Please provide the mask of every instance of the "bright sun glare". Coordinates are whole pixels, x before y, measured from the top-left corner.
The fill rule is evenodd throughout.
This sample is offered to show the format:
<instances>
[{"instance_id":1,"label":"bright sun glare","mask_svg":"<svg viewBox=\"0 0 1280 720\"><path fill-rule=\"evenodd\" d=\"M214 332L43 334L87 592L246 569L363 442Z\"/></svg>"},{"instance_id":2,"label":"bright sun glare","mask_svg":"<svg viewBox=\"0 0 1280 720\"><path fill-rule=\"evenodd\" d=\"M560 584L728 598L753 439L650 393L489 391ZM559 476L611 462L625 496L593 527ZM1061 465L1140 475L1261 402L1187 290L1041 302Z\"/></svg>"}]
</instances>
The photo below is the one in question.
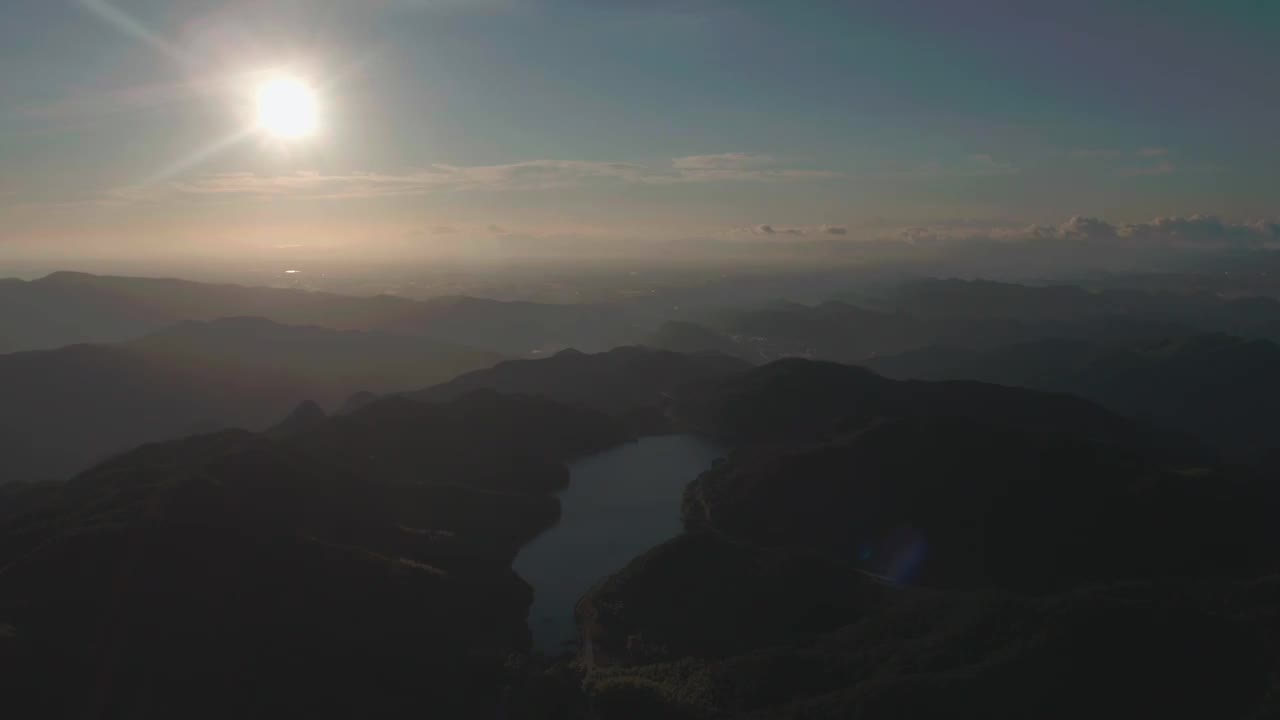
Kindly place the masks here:
<instances>
[{"instance_id":1,"label":"bright sun glare","mask_svg":"<svg viewBox=\"0 0 1280 720\"><path fill-rule=\"evenodd\" d=\"M293 140L309 137L315 133L319 123L317 101L314 90L303 81L292 76L277 76L267 80L258 88L256 100L259 128L277 138Z\"/></svg>"}]
</instances>

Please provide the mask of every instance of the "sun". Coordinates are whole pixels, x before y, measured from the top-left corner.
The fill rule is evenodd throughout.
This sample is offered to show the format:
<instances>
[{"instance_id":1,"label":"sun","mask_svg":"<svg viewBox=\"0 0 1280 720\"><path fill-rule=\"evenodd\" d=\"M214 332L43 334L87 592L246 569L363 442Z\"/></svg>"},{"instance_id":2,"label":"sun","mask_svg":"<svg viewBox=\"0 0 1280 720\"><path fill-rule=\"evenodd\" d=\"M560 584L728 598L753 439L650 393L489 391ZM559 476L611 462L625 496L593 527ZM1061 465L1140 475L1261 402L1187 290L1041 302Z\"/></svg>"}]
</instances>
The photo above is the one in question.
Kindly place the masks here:
<instances>
[{"instance_id":1,"label":"sun","mask_svg":"<svg viewBox=\"0 0 1280 720\"><path fill-rule=\"evenodd\" d=\"M318 103L315 91L304 81L297 77L281 75L268 78L257 88L256 101L258 126L264 132L274 137L287 140L299 140L315 135L319 125Z\"/></svg>"}]
</instances>

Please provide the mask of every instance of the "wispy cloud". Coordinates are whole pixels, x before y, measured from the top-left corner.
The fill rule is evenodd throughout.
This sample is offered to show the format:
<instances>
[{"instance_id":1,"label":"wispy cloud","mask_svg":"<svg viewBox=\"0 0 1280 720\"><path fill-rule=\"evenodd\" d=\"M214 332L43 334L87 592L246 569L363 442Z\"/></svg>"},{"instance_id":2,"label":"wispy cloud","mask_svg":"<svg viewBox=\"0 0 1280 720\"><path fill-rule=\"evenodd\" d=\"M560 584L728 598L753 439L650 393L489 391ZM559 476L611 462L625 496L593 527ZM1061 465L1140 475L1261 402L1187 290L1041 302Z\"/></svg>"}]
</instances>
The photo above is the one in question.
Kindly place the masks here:
<instances>
[{"instance_id":1,"label":"wispy cloud","mask_svg":"<svg viewBox=\"0 0 1280 720\"><path fill-rule=\"evenodd\" d=\"M987 153L971 155L957 162L946 163L931 162L904 172L896 173L895 177L907 179L929 180L959 177L963 178L1009 176L1018 174L1020 170L1010 162L997 160Z\"/></svg>"},{"instance_id":2,"label":"wispy cloud","mask_svg":"<svg viewBox=\"0 0 1280 720\"><path fill-rule=\"evenodd\" d=\"M773 158L767 155L736 152L716 154L689 156L675 159L671 162L674 169L681 170L690 170L694 171L709 170L736 170L765 167L774 163Z\"/></svg>"},{"instance_id":3,"label":"wispy cloud","mask_svg":"<svg viewBox=\"0 0 1280 720\"><path fill-rule=\"evenodd\" d=\"M327 174L312 171L280 175L263 175L251 173L222 173L146 187L124 187L108 192L107 203L129 203L177 197L192 199L268 199L279 198L350 199L420 195L440 191L480 191L547 190L601 182L657 184L720 182L793 182L825 180L840 177L838 172L777 166L769 156L732 153L678 158L661 167L622 162L543 160L489 166L461 166L438 164L405 174L371 173Z\"/></svg>"},{"instance_id":4,"label":"wispy cloud","mask_svg":"<svg viewBox=\"0 0 1280 720\"><path fill-rule=\"evenodd\" d=\"M971 243L1026 243L1049 246L1121 251L1130 250L1273 247L1280 243L1280 224L1272 221L1231 221L1210 215L1171 216L1135 223L1115 223L1096 217L1077 215L1055 225L1027 225L1009 221L949 221L927 226L899 227L877 237L881 239L895 239L917 244L943 245Z\"/></svg>"},{"instance_id":5,"label":"wispy cloud","mask_svg":"<svg viewBox=\"0 0 1280 720\"><path fill-rule=\"evenodd\" d=\"M1152 158L1157 157L1163 157L1171 154L1172 150L1168 147L1156 146L1145 146L1137 149L1109 148L1082 148L1069 151L1072 155L1084 158L1120 158L1132 156Z\"/></svg>"},{"instance_id":6,"label":"wispy cloud","mask_svg":"<svg viewBox=\"0 0 1280 720\"><path fill-rule=\"evenodd\" d=\"M833 236L844 236L848 234L848 226L838 225L780 226L769 224L760 224L735 229L734 233L761 236L790 236L795 237L828 235Z\"/></svg>"},{"instance_id":7,"label":"wispy cloud","mask_svg":"<svg viewBox=\"0 0 1280 720\"><path fill-rule=\"evenodd\" d=\"M725 153L723 154L688 156L672 160L670 167L646 176L643 180L650 183L704 182L729 181L782 182L831 179L841 177L841 173L822 170L802 169L781 166L773 157L766 155L742 153Z\"/></svg>"},{"instance_id":8,"label":"wispy cloud","mask_svg":"<svg viewBox=\"0 0 1280 720\"><path fill-rule=\"evenodd\" d=\"M1176 171L1175 165L1169 161L1165 160L1153 165L1121 168L1116 171L1119 175L1132 177L1137 176L1156 176L1172 174Z\"/></svg>"}]
</instances>

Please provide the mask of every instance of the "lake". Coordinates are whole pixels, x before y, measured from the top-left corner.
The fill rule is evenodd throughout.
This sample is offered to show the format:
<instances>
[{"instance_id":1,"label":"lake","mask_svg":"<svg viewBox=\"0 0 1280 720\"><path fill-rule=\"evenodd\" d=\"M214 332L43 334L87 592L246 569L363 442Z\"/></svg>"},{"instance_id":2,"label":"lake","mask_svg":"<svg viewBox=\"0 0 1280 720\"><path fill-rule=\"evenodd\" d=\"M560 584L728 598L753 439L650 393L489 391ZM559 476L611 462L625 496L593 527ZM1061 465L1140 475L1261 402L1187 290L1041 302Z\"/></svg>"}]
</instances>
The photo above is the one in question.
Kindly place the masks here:
<instances>
[{"instance_id":1,"label":"lake","mask_svg":"<svg viewBox=\"0 0 1280 720\"><path fill-rule=\"evenodd\" d=\"M512 566L535 589L529 620L535 648L547 654L561 653L577 638L573 615L575 602L596 583L626 565L631 559L681 532L680 509L683 488L727 452L724 448L696 435L668 435L642 439L571 463L570 487L560 493L561 521L521 549Z\"/></svg>"}]
</instances>

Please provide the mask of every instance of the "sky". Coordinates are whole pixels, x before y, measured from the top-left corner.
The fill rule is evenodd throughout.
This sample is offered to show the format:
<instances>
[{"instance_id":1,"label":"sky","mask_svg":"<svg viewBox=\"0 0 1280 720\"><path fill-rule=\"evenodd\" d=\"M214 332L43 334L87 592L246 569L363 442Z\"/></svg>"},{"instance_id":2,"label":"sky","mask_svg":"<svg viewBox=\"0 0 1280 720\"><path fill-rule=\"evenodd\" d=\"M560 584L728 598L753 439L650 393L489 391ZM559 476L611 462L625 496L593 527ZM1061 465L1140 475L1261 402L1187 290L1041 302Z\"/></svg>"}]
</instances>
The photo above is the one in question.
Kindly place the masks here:
<instances>
[{"instance_id":1,"label":"sky","mask_svg":"<svg viewBox=\"0 0 1280 720\"><path fill-rule=\"evenodd\" d=\"M1261 0L1060 2L869 0L858 2L529 0L8 0L0 34L0 257L175 255L269 257L313 253L398 257L596 252L622 255L651 248L732 247L735 241L844 243L1053 236L1096 231L1127 238L1186 228L1220 230L1213 242L1280 242L1280 116L1280 4ZM268 137L254 126L253 96L264 75L283 73L315 86L319 132L297 142Z\"/></svg>"}]
</instances>

